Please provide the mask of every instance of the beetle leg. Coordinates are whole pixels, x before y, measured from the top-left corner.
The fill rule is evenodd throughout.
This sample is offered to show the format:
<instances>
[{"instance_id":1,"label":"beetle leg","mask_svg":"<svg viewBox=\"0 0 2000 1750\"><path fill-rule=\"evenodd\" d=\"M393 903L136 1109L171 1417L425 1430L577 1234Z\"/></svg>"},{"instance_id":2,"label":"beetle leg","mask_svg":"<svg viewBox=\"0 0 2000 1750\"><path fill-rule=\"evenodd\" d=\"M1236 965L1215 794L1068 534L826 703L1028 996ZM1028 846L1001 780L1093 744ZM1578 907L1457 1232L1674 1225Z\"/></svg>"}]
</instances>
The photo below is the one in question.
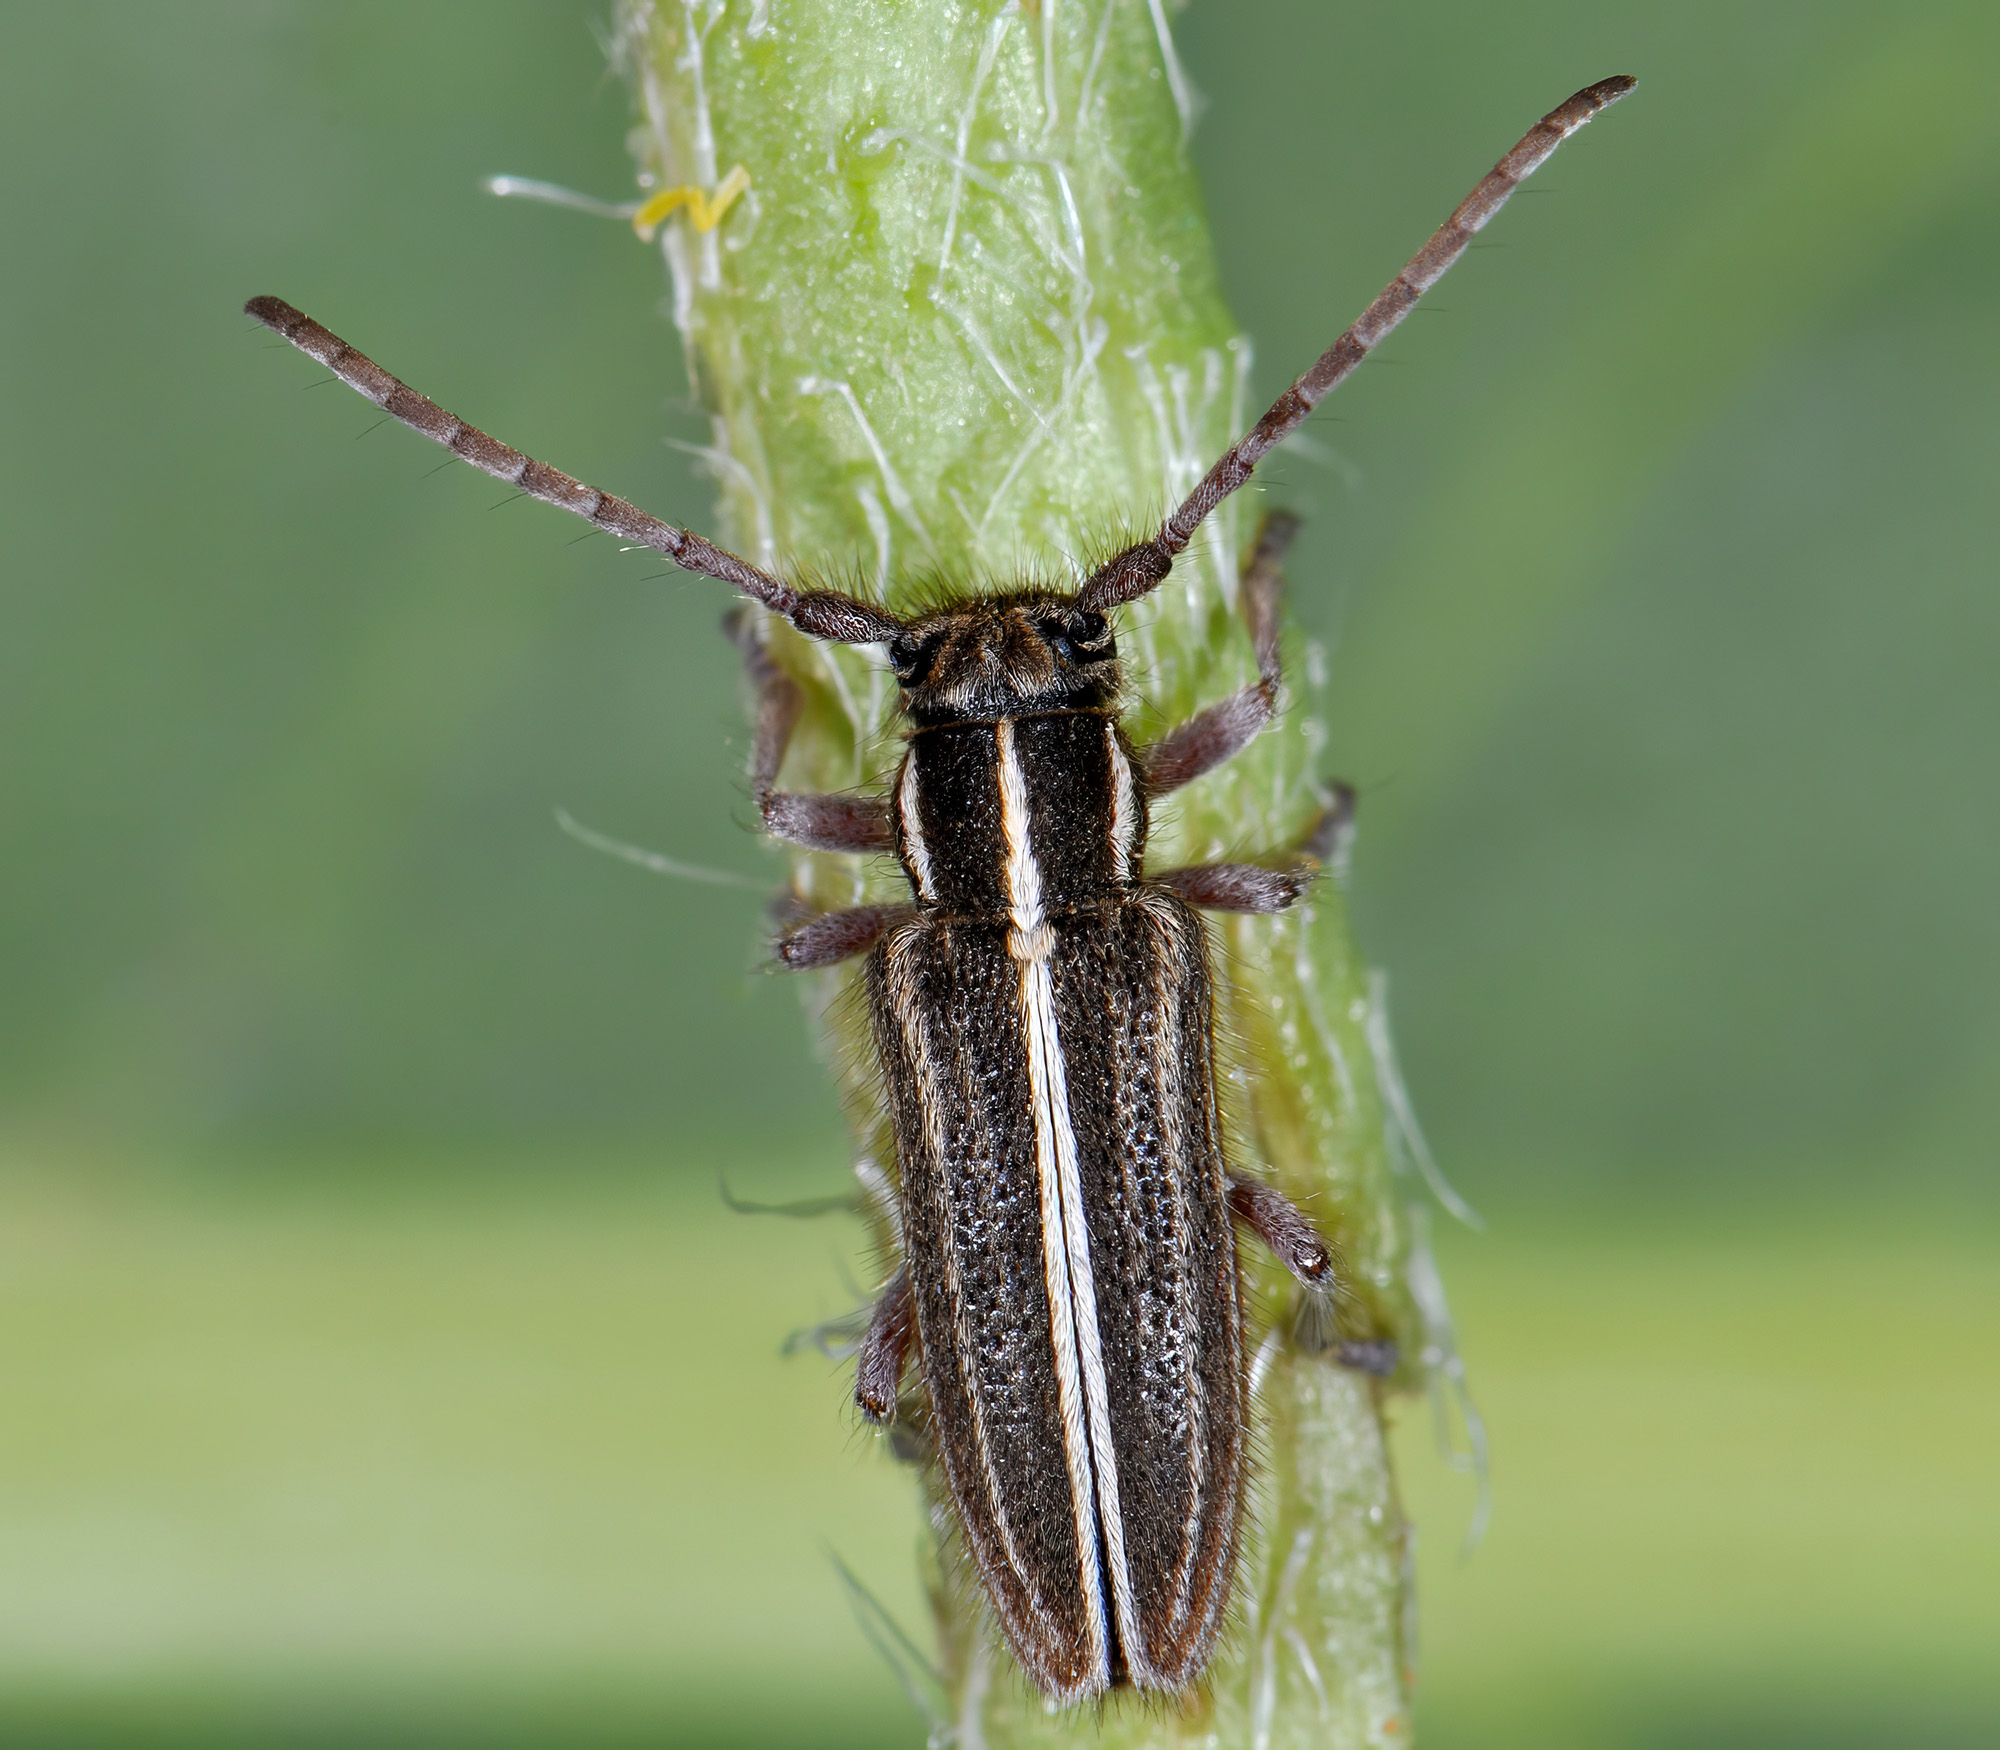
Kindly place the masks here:
<instances>
[{"instance_id":1,"label":"beetle leg","mask_svg":"<svg viewBox=\"0 0 2000 1750\"><path fill-rule=\"evenodd\" d=\"M1234 1217L1255 1233L1300 1283L1311 1289L1325 1285L1334 1264L1334 1251L1295 1204L1278 1191L1242 1174L1230 1173L1228 1201Z\"/></svg>"},{"instance_id":2,"label":"beetle leg","mask_svg":"<svg viewBox=\"0 0 2000 1750\"><path fill-rule=\"evenodd\" d=\"M1330 1348L1339 1365L1383 1378L1395 1372L1399 1358L1398 1344L1388 1339L1337 1339L1329 1344L1315 1333L1330 1333L1333 1323L1331 1300L1338 1291L1336 1254L1298 1207L1278 1191L1242 1174L1229 1174L1229 1204L1234 1217L1252 1230L1308 1292L1307 1305L1301 1310L1298 1331L1307 1348L1320 1353Z\"/></svg>"},{"instance_id":3,"label":"beetle leg","mask_svg":"<svg viewBox=\"0 0 2000 1750\"><path fill-rule=\"evenodd\" d=\"M1166 887L1191 905L1213 910L1250 913L1272 913L1287 909L1303 897L1318 872L1315 865L1276 869L1248 863L1215 863L1171 869L1149 878L1153 884Z\"/></svg>"},{"instance_id":4,"label":"beetle leg","mask_svg":"<svg viewBox=\"0 0 2000 1750\"><path fill-rule=\"evenodd\" d=\"M832 965L869 950L893 924L910 915L914 908L906 904L877 904L824 912L777 940L775 947L777 959L789 970L808 970Z\"/></svg>"},{"instance_id":5,"label":"beetle leg","mask_svg":"<svg viewBox=\"0 0 2000 1750\"><path fill-rule=\"evenodd\" d=\"M893 1420L902 1377L914 1334L913 1301L907 1268L899 1267L880 1295L858 1353L855 1393L857 1406L868 1421L880 1426Z\"/></svg>"},{"instance_id":6,"label":"beetle leg","mask_svg":"<svg viewBox=\"0 0 2000 1750\"><path fill-rule=\"evenodd\" d=\"M1189 718L1142 752L1148 791L1153 798L1169 793L1233 758L1276 718L1282 679L1279 608L1283 587L1281 560L1298 528L1298 518L1280 510L1265 516L1239 582L1239 602L1252 638L1259 672L1259 681Z\"/></svg>"},{"instance_id":7,"label":"beetle leg","mask_svg":"<svg viewBox=\"0 0 2000 1750\"><path fill-rule=\"evenodd\" d=\"M893 850L893 833L887 803L880 797L835 793L795 793L776 790L776 778L805 700L800 686L774 663L749 613L739 607L724 617L724 632L742 653L748 677L756 693L756 717L750 772L751 789L765 831L780 840L814 850L865 853Z\"/></svg>"},{"instance_id":8,"label":"beetle leg","mask_svg":"<svg viewBox=\"0 0 2000 1750\"><path fill-rule=\"evenodd\" d=\"M1330 801L1295 847L1311 861L1276 868L1256 863L1218 863L1178 867L1149 877L1155 884L1164 886L1192 905L1213 910L1249 913L1270 913L1285 910L1303 898L1323 866L1343 864L1352 839L1356 795L1350 785L1335 783Z\"/></svg>"}]
</instances>

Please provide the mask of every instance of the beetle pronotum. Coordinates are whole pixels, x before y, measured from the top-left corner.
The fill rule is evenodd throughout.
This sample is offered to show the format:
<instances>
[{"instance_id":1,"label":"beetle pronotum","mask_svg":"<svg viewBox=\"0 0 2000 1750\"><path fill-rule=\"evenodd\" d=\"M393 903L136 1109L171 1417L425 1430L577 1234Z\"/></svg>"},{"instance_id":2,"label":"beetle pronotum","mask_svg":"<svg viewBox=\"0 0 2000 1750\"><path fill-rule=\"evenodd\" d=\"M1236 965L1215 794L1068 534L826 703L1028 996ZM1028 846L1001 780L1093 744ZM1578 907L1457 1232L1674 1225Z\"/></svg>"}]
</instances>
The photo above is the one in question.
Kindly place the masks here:
<instances>
[{"instance_id":1,"label":"beetle pronotum","mask_svg":"<svg viewBox=\"0 0 2000 1750\"><path fill-rule=\"evenodd\" d=\"M1342 335L1217 462L1153 535L1114 554L1075 589L957 595L914 617L844 593L794 586L468 427L278 298L251 299L247 311L402 422L489 474L728 585L814 639L886 646L910 728L897 776L881 798L782 792L776 782L801 701L744 613L730 621L760 695L751 782L766 832L820 852L895 853L912 890L908 902L824 912L777 943L784 965L821 968L859 955L897 1150L903 1258L880 1297L857 1359L856 1402L877 1423L893 1416L911 1349L918 1353L934 1446L1001 1629L1026 1673L1053 1699L1073 1702L1118 1686L1182 1692L1202 1677L1226 1612L1237 1556L1246 1480L1244 1315L1233 1222L1251 1227L1304 1284L1327 1285L1333 1254L1303 1215L1277 1192L1228 1168L1216 1100L1209 949L1197 909L1274 913L1306 893L1346 797L1287 861L1144 870L1150 804L1229 760L1273 721L1279 707L1278 567L1293 520L1267 517L1244 575L1243 602L1260 678L1139 750L1118 724L1122 681L1110 614L1158 587L1203 521L1403 317L1532 170L1634 81L1620 76L1586 88L1534 126ZM1341 1358L1361 1368L1387 1365L1381 1344L1353 1343Z\"/></svg>"}]
</instances>

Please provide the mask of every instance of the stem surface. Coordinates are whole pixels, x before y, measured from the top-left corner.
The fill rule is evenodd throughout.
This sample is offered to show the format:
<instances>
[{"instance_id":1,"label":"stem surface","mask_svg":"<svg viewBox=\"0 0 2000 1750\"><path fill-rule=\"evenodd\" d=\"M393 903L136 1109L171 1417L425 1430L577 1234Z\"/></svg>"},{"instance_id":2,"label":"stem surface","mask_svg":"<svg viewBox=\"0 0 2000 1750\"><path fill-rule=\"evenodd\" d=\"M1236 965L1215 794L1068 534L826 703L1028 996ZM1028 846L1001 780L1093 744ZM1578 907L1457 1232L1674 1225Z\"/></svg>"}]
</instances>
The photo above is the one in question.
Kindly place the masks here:
<instances>
[{"instance_id":1,"label":"stem surface","mask_svg":"<svg viewBox=\"0 0 2000 1750\"><path fill-rule=\"evenodd\" d=\"M740 163L750 186L714 229L696 230L684 209L661 232L691 376L712 418L722 541L788 578L818 575L904 607L927 592L1036 577L1068 584L1180 499L1244 424L1250 351L1225 311L1185 141L1191 98L1157 1L771 0L625 1L618 43L640 107L634 147L652 187L714 189ZM1290 1279L1252 1241L1242 1248L1253 1318L1257 1478L1232 1623L1204 1691L1182 1702L1114 1697L1100 1713L1049 1712L998 1646L928 1469L922 1483L943 1543L926 1558L938 1659L918 1680L938 1743L1323 1747L1409 1744L1409 1539L1384 1450L1383 1387L1294 1343ZM1221 919L1215 933L1225 1088L1238 1159L1302 1202L1344 1257L1343 1334L1396 1339L1406 1388L1449 1361L1448 1328L1418 1248L1400 1170L1420 1145L1400 1134L1378 1003L1351 944L1339 885L1322 881L1310 903L1280 917ZM1122 616L1121 649L1137 685L1127 727L1139 742L1256 676L1250 641L1235 610L1240 499L1224 504L1160 591ZM1221 773L1194 784L1156 814L1148 854L1156 867L1278 849L1294 841L1320 806L1318 725L1296 710ZM893 683L865 651L811 643L773 623L770 647L809 699L783 775L786 788L879 786L898 756ZM873 1110L864 1028L848 972L812 975L810 1006L856 1111ZM796 890L815 907L902 897L893 868L803 852L793 858ZM863 1157L892 1159L882 1125L863 1122Z\"/></svg>"}]
</instances>

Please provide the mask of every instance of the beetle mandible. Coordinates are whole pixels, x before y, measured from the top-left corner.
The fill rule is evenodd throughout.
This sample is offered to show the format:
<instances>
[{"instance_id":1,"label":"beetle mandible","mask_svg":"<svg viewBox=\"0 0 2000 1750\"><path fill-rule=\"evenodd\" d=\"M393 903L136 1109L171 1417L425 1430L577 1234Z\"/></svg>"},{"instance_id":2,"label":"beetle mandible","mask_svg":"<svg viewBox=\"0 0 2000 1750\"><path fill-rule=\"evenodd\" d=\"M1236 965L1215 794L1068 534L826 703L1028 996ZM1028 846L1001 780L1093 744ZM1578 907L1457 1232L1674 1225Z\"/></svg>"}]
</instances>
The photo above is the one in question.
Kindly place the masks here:
<instances>
[{"instance_id":1,"label":"beetle mandible","mask_svg":"<svg viewBox=\"0 0 2000 1750\"><path fill-rule=\"evenodd\" d=\"M907 750L884 797L785 793L776 781L801 700L742 612L729 622L760 693L751 783L766 832L814 851L895 854L911 886L908 902L824 912L777 943L786 966L821 967L866 954L865 987L897 1151L902 1259L878 1301L857 1361L856 1402L871 1421L892 1417L912 1349L917 1352L934 1442L965 1537L1007 1640L1026 1673L1055 1701L1078 1701L1117 1687L1183 1692L1206 1670L1229 1603L1244 1507L1246 1366L1234 1221L1252 1228L1307 1286L1331 1286L1332 1251L1292 1203L1227 1165L1216 1101L1210 954L1198 909L1275 913L1303 897L1352 797L1345 790L1287 864L1225 863L1147 872L1143 859L1150 804L1231 759L1274 720L1279 707L1278 569L1293 519L1267 516L1245 571L1242 604L1257 656L1259 680L1139 750L1119 726L1122 680L1111 614L1159 586L1204 520L1409 311L1532 170L1635 81L1622 75L1587 87L1533 126L1365 311L1222 457L1152 535L1117 552L1075 588L958 596L911 618L846 593L796 587L511 448L444 411L279 298L255 297L245 310L388 412L483 471L737 590L813 639L886 646L908 723ZM1376 1370L1393 1364L1380 1344L1351 1343L1340 1358Z\"/></svg>"}]
</instances>

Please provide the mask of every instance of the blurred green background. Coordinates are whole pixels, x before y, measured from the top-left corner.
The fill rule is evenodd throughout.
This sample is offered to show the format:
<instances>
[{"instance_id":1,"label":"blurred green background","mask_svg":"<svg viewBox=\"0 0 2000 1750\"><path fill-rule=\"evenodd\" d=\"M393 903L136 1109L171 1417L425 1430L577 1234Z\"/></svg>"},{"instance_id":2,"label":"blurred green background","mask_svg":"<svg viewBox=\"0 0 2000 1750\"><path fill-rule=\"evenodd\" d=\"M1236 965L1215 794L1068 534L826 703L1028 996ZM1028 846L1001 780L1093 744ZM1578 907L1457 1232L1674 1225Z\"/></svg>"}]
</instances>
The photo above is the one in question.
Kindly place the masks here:
<instances>
[{"instance_id":1,"label":"blurred green background","mask_svg":"<svg viewBox=\"0 0 2000 1750\"><path fill-rule=\"evenodd\" d=\"M701 526L708 491L668 440L699 440L656 259L617 225L479 194L495 171L627 198L626 102L599 49L603 5L246 3L0 9L0 477L8 553L0 634L0 1742L11 1744L917 1744L923 1731L847 1613L833 1555L914 1623L910 1491L846 1417L839 1368L776 1353L786 1332L852 1305L856 1233L728 1215L715 1176L762 1196L841 1185L842 1133L790 990L757 970L757 896L654 880L562 838L551 814L765 880L778 868L747 832L739 709L713 587L588 540L376 418L236 314L250 292L282 292L467 416L596 483ZM1461 1562L1471 1490L1433 1458L1421 1405L1399 1428L1422 1535L1425 1743L1619 1747L1985 1745L2000 1737L2000 1269L2000 824L1999 490L2000 12L1983 4L1201 3L1176 27L1208 106L1195 138L1226 284L1273 392L1371 293L1530 118L1590 78L1630 70L1643 88L1542 173L1428 306L1266 473L1311 520L1293 574L1297 616L1328 648L1329 765L1362 786L1359 928L1393 985L1403 1059L1437 1150L1492 1226L1439 1239L1495 1449L1492 1534Z\"/></svg>"}]
</instances>

